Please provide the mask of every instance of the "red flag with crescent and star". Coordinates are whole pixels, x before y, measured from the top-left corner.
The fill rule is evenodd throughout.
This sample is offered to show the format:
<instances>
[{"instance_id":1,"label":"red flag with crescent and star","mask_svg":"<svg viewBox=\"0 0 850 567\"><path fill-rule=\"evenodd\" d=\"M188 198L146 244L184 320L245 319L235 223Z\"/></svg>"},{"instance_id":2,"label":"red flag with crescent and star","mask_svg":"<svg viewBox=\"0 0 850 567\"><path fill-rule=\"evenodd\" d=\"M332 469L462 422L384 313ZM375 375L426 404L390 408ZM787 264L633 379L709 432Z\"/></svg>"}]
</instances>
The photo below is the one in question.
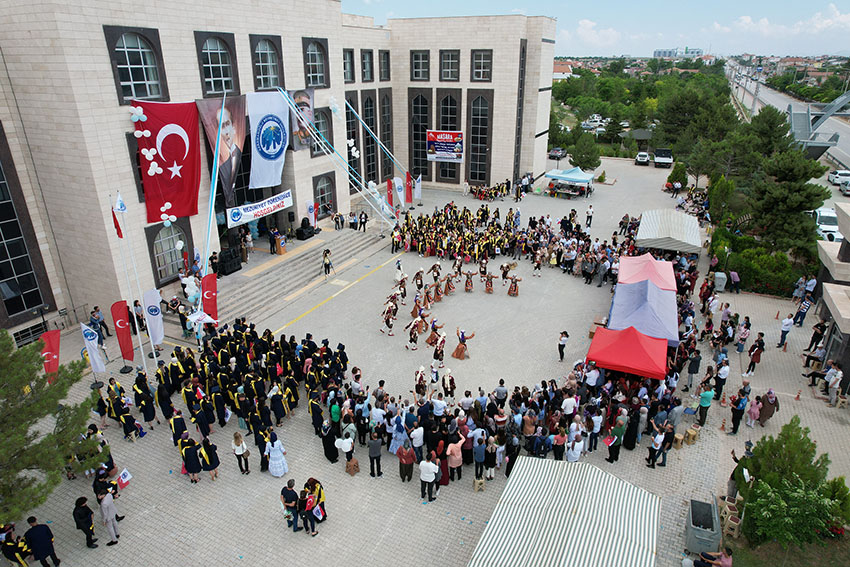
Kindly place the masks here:
<instances>
[{"instance_id":1,"label":"red flag with crescent and star","mask_svg":"<svg viewBox=\"0 0 850 567\"><path fill-rule=\"evenodd\" d=\"M131 362L134 360L134 350L129 322L128 318L129 314L126 301L122 300L112 304L111 309L111 314L114 322L115 332L119 345L123 360Z\"/></svg>"},{"instance_id":2,"label":"red flag with crescent and star","mask_svg":"<svg viewBox=\"0 0 850 567\"><path fill-rule=\"evenodd\" d=\"M58 371L59 363L59 355L61 334L60 330L51 330L42 334L40 338L44 342L44 346L41 352L43 359L45 373L49 375ZM48 377L48 381L51 385L55 381L55 377Z\"/></svg>"},{"instance_id":3,"label":"red flag with crescent and star","mask_svg":"<svg viewBox=\"0 0 850 567\"><path fill-rule=\"evenodd\" d=\"M213 319L218 320L217 305L217 278L216 274L212 273L203 277L201 282L202 300L202 310Z\"/></svg>"},{"instance_id":4,"label":"red flag with crescent and star","mask_svg":"<svg viewBox=\"0 0 850 567\"><path fill-rule=\"evenodd\" d=\"M133 105L143 110L135 124L137 138L147 213L147 222L152 223L168 220L168 216L185 217L197 214L201 168L200 163L200 139L198 131L198 109L194 102L182 103L168 103L133 101Z\"/></svg>"}]
</instances>

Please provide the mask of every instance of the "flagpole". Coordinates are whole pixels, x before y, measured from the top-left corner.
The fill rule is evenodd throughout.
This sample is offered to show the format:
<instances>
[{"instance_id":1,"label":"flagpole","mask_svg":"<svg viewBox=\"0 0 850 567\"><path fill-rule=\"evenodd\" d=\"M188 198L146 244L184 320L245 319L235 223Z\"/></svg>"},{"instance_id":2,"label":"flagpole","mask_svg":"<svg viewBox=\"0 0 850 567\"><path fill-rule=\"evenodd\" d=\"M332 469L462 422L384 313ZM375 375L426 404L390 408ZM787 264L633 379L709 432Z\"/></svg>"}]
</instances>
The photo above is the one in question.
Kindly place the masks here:
<instances>
[{"instance_id":1,"label":"flagpole","mask_svg":"<svg viewBox=\"0 0 850 567\"><path fill-rule=\"evenodd\" d=\"M148 371L146 363L146 356L143 345L142 332L138 319L136 320L137 336L144 372L148 376ZM127 292L131 302L134 301L132 294L132 286L126 260L126 250L122 250L122 264L127 282L128 288ZM134 304L129 307L129 315L136 319ZM119 246L125 249L126 245L123 238L119 238ZM124 234L128 236L129 231L125 221L125 226L123 230ZM120 191L117 196L120 200ZM140 296L139 301L143 301ZM116 220L119 218L116 214ZM115 212L113 207L113 214ZM121 211L122 215L124 211ZM120 219L119 224L120 227Z\"/></svg>"}]
</instances>

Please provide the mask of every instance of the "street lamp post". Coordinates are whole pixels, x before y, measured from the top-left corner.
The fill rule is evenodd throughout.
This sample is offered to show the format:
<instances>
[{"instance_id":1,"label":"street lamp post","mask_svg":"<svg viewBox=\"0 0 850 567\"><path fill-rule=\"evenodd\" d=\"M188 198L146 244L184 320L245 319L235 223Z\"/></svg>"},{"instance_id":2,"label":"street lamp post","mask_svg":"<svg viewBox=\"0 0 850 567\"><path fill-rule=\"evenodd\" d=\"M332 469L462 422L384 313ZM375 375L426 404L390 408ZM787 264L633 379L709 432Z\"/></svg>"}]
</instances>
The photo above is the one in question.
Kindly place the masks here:
<instances>
[{"instance_id":1,"label":"street lamp post","mask_svg":"<svg viewBox=\"0 0 850 567\"><path fill-rule=\"evenodd\" d=\"M45 316L44 317L45 312L49 311L50 307L48 304L43 304L33 309L32 310L32 315L40 315L42 320L43 330L46 331L48 330L47 327Z\"/></svg>"}]
</instances>

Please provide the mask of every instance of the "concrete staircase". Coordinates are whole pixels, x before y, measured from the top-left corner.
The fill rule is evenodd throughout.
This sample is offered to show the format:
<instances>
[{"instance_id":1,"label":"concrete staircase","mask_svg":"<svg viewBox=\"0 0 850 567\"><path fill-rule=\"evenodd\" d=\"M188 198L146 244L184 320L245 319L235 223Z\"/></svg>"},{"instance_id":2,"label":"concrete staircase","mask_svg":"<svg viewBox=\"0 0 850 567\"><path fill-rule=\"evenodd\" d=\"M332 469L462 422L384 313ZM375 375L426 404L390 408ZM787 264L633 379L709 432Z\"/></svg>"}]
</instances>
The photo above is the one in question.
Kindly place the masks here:
<instances>
[{"instance_id":1,"label":"concrete staircase","mask_svg":"<svg viewBox=\"0 0 850 567\"><path fill-rule=\"evenodd\" d=\"M247 278L244 273L274 258L262 252L252 253L249 263L243 265L242 270L219 280L218 293L218 312L220 324L231 323L235 317L247 317L249 321L257 319L260 312L267 312L282 307L285 302L296 300L292 295L318 278L324 279L322 268L322 251L327 248L332 251L333 264L337 274L331 274L331 279L338 278L347 266L342 266L353 259L361 261L383 249L389 249L390 238L379 239L377 231L365 233L346 229L341 231L325 230L314 237L322 240L322 244L315 244L296 255L297 247L290 252L294 257L283 256L283 261ZM301 246L311 243L308 239Z\"/></svg>"}]
</instances>

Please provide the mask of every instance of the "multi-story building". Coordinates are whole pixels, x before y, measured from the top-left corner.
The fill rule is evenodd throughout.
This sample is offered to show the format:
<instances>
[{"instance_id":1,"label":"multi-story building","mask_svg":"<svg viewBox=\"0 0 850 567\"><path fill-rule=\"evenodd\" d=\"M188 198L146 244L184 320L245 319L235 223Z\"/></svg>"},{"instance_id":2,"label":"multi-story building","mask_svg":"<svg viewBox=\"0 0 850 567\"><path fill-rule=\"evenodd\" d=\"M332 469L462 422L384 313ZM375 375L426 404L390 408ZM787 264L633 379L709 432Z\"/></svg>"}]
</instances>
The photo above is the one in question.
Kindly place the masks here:
<instances>
[{"instance_id":1,"label":"multi-story building","mask_svg":"<svg viewBox=\"0 0 850 567\"><path fill-rule=\"evenodd\" d=\"M823 341L826 352L826 358L839 362L844 372L844 378L841 384L841 391L846 393L850 379L850 306L850 242L846 239L841 242L818 240L817 245L821 268L818 275L821 291L821 299L817 307L817 316L829 322L829 327ZM838 227L840 234L850 234L850 205L843 203L835 203L835 210L838 221Z\"/></svg>"},{"instance_id":2,"label":"multi-story building","mask_svg":"<svg viewBox=\"0 0 850 567\"><path fill-rule=\"evenodd\" d=\"M342 14L339 0L261 3L246 0L172 3L159 0L36 4L6 1L0 27L0 242L0 323L22 343L46 329L88 319L88 311L95 303L106 309L113 300L135 297L123 275L126 256L114 232L110 209L119 191L127 205L124 228L138 265L144 290L174 282L185 259L175 245L179 239L190 254L206 240L212 151L200 126L197 133L203 147L198 214L168 225L146 222L142 166L128 108L132 99L168 102L184 102L283 87L288 90L314 87L314 124L365 180L378 182L402 174L342 101L347 101L414 177L421 174L424 187L459 188L463 183L490 184L531 172L541 176L545 163L555 29L555 19L517 15L458 18L394 19L379 27L369 18ZM288 151L280 186L249 189L250 151L244 151L234 190L237 204L256 202L291 188L294 205L260 221L260 227L297 225L311 203L321 203L319 218L334 210L346 214L358 196L349 181L349 173L314 145L311 150ZM463 164L428 162L425 147L425 129L462 129L466 141ZM228 245L225 225L219 225L212 251ZM215 206L219 223L224 223L224 204L219 196ZM346 151L346 140L354 139L360 158Z\"/></svg>"},{"instance_id":3,"label":"multi-story building","mask_svg":"<svg viewBox=\"0 0 850 567\"><path fill-rule=\"evenodd\" d=\"M654 58L670 58L674 59L685 58L690 59L701 56L704 54L703 50L699 48L687 48L689 47L682 48L676 47L678 48L662 49L658 49L654 50L653 55Z\"/></svg>"}]
</instances>

